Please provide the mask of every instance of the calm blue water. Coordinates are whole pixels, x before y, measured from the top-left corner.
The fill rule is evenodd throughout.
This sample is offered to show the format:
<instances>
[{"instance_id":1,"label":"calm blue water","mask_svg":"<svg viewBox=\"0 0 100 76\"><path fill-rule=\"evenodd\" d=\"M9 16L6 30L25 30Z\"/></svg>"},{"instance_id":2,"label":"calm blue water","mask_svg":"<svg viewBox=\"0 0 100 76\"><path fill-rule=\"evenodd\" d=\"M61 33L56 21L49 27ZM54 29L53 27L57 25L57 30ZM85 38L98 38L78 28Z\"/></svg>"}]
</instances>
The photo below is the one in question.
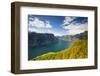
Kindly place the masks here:
<instances>
[{"instance_id":1,"label":"calm blue water","mask_svg":"<svg viewBox=\"0 0 100 76\"><path fill-rule=\"evenodd\" d=\"M33 47L32 46L30 47L29 45L28 50L28 59L30 60L35 57L49 52L55 52L63 50L69 47L71 43L70 41L58 40L58 42L56 43L51 44L43 46Z\"/></svg>"}]
</instances>

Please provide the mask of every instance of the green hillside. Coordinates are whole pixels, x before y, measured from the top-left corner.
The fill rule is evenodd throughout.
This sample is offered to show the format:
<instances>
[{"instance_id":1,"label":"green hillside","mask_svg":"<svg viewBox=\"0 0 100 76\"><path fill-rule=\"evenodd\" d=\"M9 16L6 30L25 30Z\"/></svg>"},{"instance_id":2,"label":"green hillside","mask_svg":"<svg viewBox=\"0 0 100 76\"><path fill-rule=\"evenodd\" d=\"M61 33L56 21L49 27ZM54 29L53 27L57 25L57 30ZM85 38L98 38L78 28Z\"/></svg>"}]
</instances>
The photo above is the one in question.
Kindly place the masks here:
<instances>
[{"instance_id":1,"label":"green hillside","mask_svg":"<svg viewBox=\"0 0 100 76\"><path fill-rule=\"evenodd\" d=\"M69 49L65 49L59 52L51 52L44 54L40 56L36 56L38 57L31 59L34 60L51 60L64 59L76 59L87 58L88 56L88 46L87 48L88 44L86 39L81 39L83 40L78 40L74 41L70 48Z\"/></svg>"}]
</instances>

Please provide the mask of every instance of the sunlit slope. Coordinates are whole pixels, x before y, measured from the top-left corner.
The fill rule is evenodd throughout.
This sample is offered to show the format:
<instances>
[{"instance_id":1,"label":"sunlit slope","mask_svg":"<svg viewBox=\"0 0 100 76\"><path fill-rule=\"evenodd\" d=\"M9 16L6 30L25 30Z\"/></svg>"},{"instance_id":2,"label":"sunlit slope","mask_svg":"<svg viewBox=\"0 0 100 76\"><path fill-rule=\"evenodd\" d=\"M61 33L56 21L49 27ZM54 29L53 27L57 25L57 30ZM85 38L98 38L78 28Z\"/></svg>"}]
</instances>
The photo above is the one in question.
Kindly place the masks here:
<instances>
[{"instance_id":1,"label":"sunlit slope","mask_svg":"<svg viewBox=\"0 0 100 76\"><path fill-rule=\"evenodd\" d=\"M78 40L74 41L69 49L65 49L59 52L51 52L44 54L40 56L36 56L38 57L31 59L34 60L50 60L63 59L78 59L87 58L88 56L88 44L86 39L81 39L83 40Z\"/></svg>"}]
</instances>

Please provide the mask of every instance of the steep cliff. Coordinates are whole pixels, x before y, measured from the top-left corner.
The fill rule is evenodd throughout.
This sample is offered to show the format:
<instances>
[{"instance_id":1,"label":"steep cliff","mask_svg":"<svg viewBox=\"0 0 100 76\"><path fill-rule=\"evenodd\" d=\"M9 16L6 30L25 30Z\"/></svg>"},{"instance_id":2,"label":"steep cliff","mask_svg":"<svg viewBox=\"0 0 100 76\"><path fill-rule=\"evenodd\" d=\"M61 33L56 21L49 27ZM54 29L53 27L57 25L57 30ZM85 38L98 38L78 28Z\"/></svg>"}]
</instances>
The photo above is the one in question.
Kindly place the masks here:
<instances>
[{"instance_id":1,"label":"steep cliff","mask_svg":"<svg viewBox=\"0 0 100 76\"><path fill-rule=\"evenodd\" d=\"M28 42L29 46L36 46L45 45L56 42L57 40L57 38L52 34L45 33L41 33L29 32L28 35Z\"/></svg>"}]
</instances>

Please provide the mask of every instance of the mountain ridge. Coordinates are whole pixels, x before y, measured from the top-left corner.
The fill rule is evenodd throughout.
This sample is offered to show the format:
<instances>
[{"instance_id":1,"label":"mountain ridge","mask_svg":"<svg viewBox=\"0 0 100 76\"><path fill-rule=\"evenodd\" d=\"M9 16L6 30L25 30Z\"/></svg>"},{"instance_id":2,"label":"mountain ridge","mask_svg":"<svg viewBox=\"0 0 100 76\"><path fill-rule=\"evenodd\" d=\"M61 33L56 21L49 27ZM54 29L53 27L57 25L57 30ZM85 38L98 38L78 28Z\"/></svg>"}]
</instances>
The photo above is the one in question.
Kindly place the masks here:
<instances>
[{"instance_id":1,"label":"mountain ridge","mask_svg":"<svg viewBox=\"0 0 100 76\"><path fill-rule=\"evenodd\" d=\"M36 46L45 45L56 42L57 40L57 39L54 35L50 33L51 34L47 33L39 33L33 32L29 32L28 35L28 42L29 46Z\"/></svg>"}]
</instances>

